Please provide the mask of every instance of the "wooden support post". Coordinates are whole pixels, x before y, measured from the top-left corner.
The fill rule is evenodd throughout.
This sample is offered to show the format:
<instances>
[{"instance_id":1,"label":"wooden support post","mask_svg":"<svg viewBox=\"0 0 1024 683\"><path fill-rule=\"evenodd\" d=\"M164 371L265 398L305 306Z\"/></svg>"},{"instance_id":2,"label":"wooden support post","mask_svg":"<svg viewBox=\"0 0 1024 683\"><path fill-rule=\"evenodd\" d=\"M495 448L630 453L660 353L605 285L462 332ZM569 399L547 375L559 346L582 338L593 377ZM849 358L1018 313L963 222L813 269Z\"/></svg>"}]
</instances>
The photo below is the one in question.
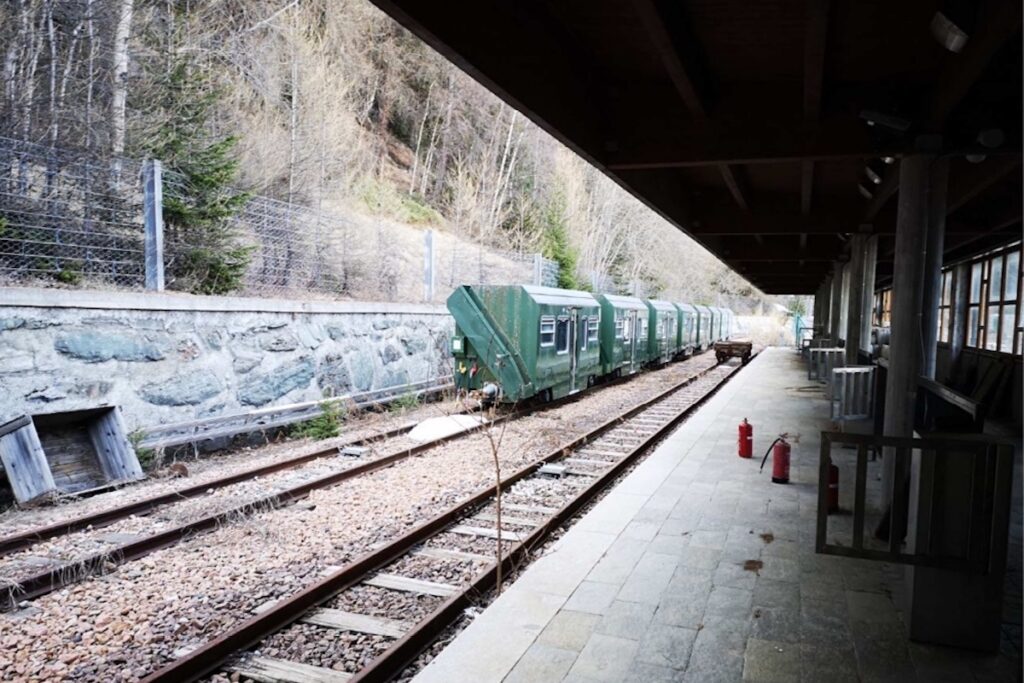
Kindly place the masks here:
<instances>
[{"instance_id":1,"label":"wooden support post","mask_svg":"<svg viewBox=\"0 0 1024 683\"><path fill-rule=\"evenodd\" d=\"M950 353L949 369L950 377L955 377L959 367L959 363L966 339L969 293L970 269L970 263L961 263L955 267L953 274L951 310Z\"/></svg>"},{"instance_id":2,"label":"wooden support post","mask_svg":"<svg viewBox=\"0 0 1024 683\"><path fill-rule=\"evenodd\" d=\"M863 269L864 275L862 295L861 346L864 351L870 354L871 348L871 330L873 322L875 278L878 248L878 236L870 236L866 241L865 246Z\"/></svg>"},{"instance_id":3,"label":"wooden support post","mask_svg":"<svg viewBox=\"0 0 1024 683\"><path fill-rule=\"evenodd\" d=\"M929 170L932 158L924 155L905 156L900 162L894 273L892 295L890 355L886 386L883 434L890 437L909 437L913 436L916 395L922 359L921 314L927 229ZM891 449L886 449L884 456L881 493L883 501L893 500L893 485L902 488L907 472L895 472L896 457Z\"/></svg>"},{"instance_id":4,"label":"wooden support post","mask_svg":"<svg viewBox=\"0 0 1024 683\"><path fill-rule=\"evenodd\" d=\"M843 280L843 264L835 261L830 296L830 326L829 324L830 335L835 345L838 346L838 342L841 337L842 300Z\"/></svg>"},{"instance_id":5,"label":"wooden support post","mask_svg":"<svg viewBox=\"0 0 1024 683\"><path fill-rule=\"evenodd\" d=\"M822 336L829 336L831 327L830 325L831 309L831 291L833 279L832 276L827 276L822 286L821 311L821 318L818 324L821 328L822 332Z\"/></svg>"},{"instance_id":6,"label":"wooden support post","mask_svg":"<svg viewBox=\"0 0 1024 683\"><path fill-rule=\"evenodd\" d=\"M921 374L931 379L935 378L938 333L939 307L941 299L943 249L946 217L946 200L948 181L948 159L941 158L931 162L929 174L927 219L927 233L923 283L921 324L922 328L923 352Z\"/></svg>"},{"instance_id":7,"label":"wooden support post","mask_svg":"<svg viewBox=\"0 0 1024 683\"><path fill-rule=\"evenodd\" d=\"M859 352L861 347L862 319L864 314L863 299L864 273L864 258L868 239L867 235L854 235L851 239L851 259L849 263L847 283L848 293L847 297L846 354L846 365L855 365L859 364Z\"/></svg>"}]
</instances>

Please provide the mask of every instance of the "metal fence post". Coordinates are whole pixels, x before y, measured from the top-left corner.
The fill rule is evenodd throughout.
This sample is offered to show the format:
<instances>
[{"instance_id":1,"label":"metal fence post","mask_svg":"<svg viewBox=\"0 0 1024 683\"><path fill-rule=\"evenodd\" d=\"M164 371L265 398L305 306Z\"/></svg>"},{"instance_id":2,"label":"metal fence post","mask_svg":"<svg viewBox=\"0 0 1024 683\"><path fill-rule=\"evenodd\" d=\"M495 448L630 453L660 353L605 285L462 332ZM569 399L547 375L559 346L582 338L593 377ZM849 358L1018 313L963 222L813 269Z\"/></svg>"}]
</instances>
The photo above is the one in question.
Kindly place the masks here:
<instances>
[{"instance_id":1,"label":"metal fence post","mask_svg":"<svg viewBox=\"0 0 1024 683\"><path fill-rule=\"evenodd\" d=\"M146 290L163 291L165 287L163 239L164 235L162 209L162 168L160 160L149 160L144 163L143 168L145 251L145 286Z\"/></svg>"},{"instance_id":2,"label":"metal fence post","mask_svg":"<svg viewBox=\"0 0 1024 683\"><path fill-rule=\"evenodd\" d=\"M435 276L436 270L435 263L434 230L426 230L424 237L424 300L428 302L433 302L435 291Z\"/></svg>"},{"instance_id":3,"label":"metal fence post","mask_svg":"<svg viewBox=\"0 0 1024 683\"><path fill-rule=\"evenodd\" d=\"M539 253L535 253L533 259L534 274L533 275L533 284L539 286L544 285L544 269L543 256Z\"/></svg>"}]
</instances>

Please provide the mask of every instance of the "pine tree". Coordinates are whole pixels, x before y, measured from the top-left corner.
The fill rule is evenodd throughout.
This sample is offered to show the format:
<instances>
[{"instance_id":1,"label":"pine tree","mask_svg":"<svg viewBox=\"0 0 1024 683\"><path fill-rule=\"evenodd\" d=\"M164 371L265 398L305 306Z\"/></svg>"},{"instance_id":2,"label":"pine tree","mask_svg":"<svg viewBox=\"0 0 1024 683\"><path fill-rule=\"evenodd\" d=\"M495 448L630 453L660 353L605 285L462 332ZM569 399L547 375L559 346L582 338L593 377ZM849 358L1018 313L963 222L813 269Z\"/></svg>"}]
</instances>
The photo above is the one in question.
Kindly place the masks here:
<instances>
[{"instance_id":1,"label":"pine tree","mask_svg":"<svg viewBox=\"0 0 1024 683\"><path fill-rule=\"evenodd\" d=\"M543 248L544 256L556 262L559 266L558 287L565 289L580 289L580 284L576 276L576 269L578 257L576 250L571 246L566 223L565 208L565 199L562 193L558 192L546 208L544 217Z\"/></svg>"},{"instance_id":2,"label":"pine tree","mask_svg":"<svg viewBox=\"0 0 1024 683\"><path fill-rule=\"evenodd\" d=\"M172 276L190 291L200 294L225 294L239 289L250 262L253 247L241 245L229 219L249 200L249 195L232 189L238 170L238 162L232 154L238 139L232 136L217 138L209 136L209 119L222 94L188 58L178 57L157 81L155 91L159 96L155 104L161 115L155 118L163 123L143 138L142 148L147 156L162 160L165 175L163 215L173 259L169 265Z\"/></svg>"}]
</instances>

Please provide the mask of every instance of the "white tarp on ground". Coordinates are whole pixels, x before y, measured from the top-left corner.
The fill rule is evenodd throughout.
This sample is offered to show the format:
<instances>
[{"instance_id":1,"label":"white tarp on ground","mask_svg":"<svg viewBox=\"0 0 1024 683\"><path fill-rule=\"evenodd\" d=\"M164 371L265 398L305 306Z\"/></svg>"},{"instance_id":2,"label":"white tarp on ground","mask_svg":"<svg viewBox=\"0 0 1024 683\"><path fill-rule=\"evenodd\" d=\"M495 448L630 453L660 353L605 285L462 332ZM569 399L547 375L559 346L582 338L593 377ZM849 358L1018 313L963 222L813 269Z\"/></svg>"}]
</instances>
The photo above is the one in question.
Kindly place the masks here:
<instances>
[{"instance_id":1,"label":"white tarp on ground","mask_svg":"<svg viewBox=\"0 0 1024 683\"><path fill-rule=\"evenodd\" d=\"M476 428L481 426L485 421L479 417L467 415L454 415L442 417L429 418L421 422L409 432L408 438L419 443L426 442Z\"/></svg>"}]
</instances>

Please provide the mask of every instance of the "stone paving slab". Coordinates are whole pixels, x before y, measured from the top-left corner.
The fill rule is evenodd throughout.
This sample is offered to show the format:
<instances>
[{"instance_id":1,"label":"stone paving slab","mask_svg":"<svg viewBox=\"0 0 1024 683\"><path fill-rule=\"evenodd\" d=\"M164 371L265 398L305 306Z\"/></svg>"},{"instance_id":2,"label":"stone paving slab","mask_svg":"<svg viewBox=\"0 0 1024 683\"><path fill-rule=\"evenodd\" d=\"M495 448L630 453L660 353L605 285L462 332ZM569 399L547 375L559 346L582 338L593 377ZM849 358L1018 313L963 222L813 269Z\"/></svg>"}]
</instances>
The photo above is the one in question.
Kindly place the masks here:
<instances>
[{"instance_id":1,"label":"stone paving slab","mask_svg":"<svg viewBox=\"0 0 1024 683\"><path fill-rule=\"evenodd\" d=\"M821 391L808 390L805 369L790 349L771 349L762 354L703 406L533 565L415 678L426 682L549 681L829 681L1018 681L1019 660L909 643L899 605L904 583L902 566L814 554L819 434L828 426L828 404ZM736 458L736 425L746 416L755 427L755 456L759 456L779 432L794 434L790 485L771 485L768 472L758 472L759 461ZM869 486L876 486L875 470L869 470Z\"/></svg>"}]
</instances>

